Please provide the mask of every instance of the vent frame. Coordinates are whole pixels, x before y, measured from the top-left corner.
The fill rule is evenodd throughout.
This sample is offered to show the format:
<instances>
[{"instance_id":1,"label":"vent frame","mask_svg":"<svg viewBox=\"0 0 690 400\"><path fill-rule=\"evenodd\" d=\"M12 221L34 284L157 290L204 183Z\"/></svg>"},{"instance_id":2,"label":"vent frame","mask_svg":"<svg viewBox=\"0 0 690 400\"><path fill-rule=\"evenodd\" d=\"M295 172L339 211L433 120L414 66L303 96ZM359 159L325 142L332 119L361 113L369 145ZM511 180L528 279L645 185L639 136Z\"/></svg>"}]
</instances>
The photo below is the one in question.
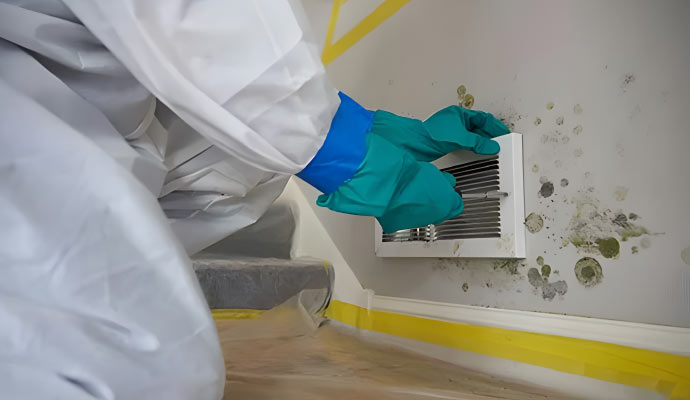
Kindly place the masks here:
<instances>
[{"instance_id":1,"label":"vent frame","mask_svg":"<svg viewBox=\"0 0 690 400\"><path fill-rule=\"evenodd\" d=\"M442 257L465 258L526 258L524 216L524 190L523 175L522 134L512 133L494 139L502 146L498 158L499 191L508 194L498 200L500 211L500 237L463 238L459 239L432 239L438 226L429 226L418 231L418 241L383 241L383 233L379 224L375 221L375 252L378 257ZM465 151L457 151L433 162L440 170L466 163L491 158L491 156L481 156ZM407 230L399 232L402 236L414 230ZM425 240L419 240L423 235Z\"/></svg>"}]
</instances>

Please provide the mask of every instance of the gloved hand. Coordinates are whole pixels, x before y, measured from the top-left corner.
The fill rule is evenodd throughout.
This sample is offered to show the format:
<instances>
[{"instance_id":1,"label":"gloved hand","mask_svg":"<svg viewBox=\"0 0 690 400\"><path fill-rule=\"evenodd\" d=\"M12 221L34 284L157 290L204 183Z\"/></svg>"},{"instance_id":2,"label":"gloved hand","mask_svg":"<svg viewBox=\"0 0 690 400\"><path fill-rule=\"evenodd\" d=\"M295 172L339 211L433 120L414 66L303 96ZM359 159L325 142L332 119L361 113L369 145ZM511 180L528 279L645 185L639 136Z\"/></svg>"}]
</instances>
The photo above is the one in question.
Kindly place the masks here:
<instances>
[{"instance_id":1,"label":"gloved hand","mask_svg":"<svg viewBox=\"0 0 690 400\"><path fill-rule=\"evenodd\" d=\"M499 144L489 138L509 133L508 128L490 114L452 106L439 111L423 122L419 120L397 116L385 111L369 112L341 93L341 104L324 145L312 162L298 175L325 193L317 198L317 204L339 212L376 217L385 232L389 232L439 223L459 215L464 207L461 196L454 190L455 180L452 175L440 171L429 162L458 149L471 150L479 154L496 154L499 150ZM337 178L337 186L333 188L333 181L324 182L324 177L338 174L325 175L340 159L348 160L351 173L347 179ZM359 165L353 169L353 161L357 159L352 149L361 149L363 156ZM331 137L340 138L338 146ZM331 188L324 188L324 183L331 183ZM365 133L361 137L356 134L361 130Z\"/></svg>"}]
</instances>

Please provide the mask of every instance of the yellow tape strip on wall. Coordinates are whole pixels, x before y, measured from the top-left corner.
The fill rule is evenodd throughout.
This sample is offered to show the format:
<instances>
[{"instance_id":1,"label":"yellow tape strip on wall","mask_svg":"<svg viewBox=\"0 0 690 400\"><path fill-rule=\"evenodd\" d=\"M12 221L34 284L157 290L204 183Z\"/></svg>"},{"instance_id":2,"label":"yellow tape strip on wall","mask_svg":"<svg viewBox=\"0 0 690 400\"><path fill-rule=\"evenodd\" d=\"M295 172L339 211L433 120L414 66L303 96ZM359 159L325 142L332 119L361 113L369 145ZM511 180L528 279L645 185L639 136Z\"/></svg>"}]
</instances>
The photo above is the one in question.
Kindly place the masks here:
<instances>
[{"instance_id":1,"label":"yellow tape strip on wall","mask_svg":"<svg viewBox=\"0 0 690 400\"><path fill-rule=\"evenodd\" d=\"M358 328L467 351L530 364L578 375L655 391L666 395L673 399L690 399L690 358L671 354L588 340L437 320L401 314L366 309L350 304L333 300L326 312L327 317Z\"/></svg>"},{"instance_id":2,"label":"yellow tape strip on wall","mask_svg":"<svg viewBox=\"0 0 690 400\"><path fill-rule=\"evenodd\" d=\"M365 36L394 14L401 8L412 0L386 0L382 3L370 14L360 21L357 25L344 35L334 44L333 39L336 25L341 5L347 0L334 0L328 25L322 59L323 64L327 65L341 55Z\"/></svg>"}]
</instances>

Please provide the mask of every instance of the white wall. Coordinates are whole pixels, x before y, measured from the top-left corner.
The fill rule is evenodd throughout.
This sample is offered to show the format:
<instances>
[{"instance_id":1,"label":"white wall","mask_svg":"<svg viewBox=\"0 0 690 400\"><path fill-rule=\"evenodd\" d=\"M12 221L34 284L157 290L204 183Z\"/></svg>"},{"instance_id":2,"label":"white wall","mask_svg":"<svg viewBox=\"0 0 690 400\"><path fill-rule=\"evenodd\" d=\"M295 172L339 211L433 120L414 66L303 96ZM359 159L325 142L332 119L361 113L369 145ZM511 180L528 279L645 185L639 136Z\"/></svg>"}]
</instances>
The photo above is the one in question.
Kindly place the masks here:
<instances>
[{"instance_id":1,"label":"white wall","mask_svg":"<svg viewBox=\"0 0 690 400\"><path fill-rule=\"evenodd\" d=\"M690 1L673 1L496 1L414 0L327 67L334 84L366 106L422 118L447 105L457 103L456 87L463 83L476 100L474 108L486 110L507 119L524 138L526 213L536 212L545 218L545 228L537 234L528 234L528 258L513 276L490 261L380 259L373 254L373 219L342 215L312 206L340 252L364 286L382 295L533 311L539 311L690 327L690 266L681 259L681 252L690 245L690 157L690 24ZM620 256L614 260L562 242L575 232L569 226L578 209L586 214L580 231L595 236L611 236L620 241ZM540 254L558 275L551 275L550 281L566 280L568 292L549 301L530 285L526 276ZM579 283L573 270L577 259L589 255L601 262L604 275L602 282L588 289ZM609 218L619 212L639 214L636 224L651 232L624 242ZM371 9L369 2L348 1L338 23L351 26ZM322 35L331 9L314 0L305 3L318 35ZM555 184L555 194L546 199L538 197L542 176ZM301 188L313 200L317 192L301 182ZM582 105L582 114L574 113L576 103ZM570 180L567 187L559 186L562 178ZM564 117L564 125L556 125L557 117ZM548 102L554 102L553 110L545 108ZM582 133L572 132L580 124ZM544 122L535 125L537 116Z\"/></svg>"}]
</instances>

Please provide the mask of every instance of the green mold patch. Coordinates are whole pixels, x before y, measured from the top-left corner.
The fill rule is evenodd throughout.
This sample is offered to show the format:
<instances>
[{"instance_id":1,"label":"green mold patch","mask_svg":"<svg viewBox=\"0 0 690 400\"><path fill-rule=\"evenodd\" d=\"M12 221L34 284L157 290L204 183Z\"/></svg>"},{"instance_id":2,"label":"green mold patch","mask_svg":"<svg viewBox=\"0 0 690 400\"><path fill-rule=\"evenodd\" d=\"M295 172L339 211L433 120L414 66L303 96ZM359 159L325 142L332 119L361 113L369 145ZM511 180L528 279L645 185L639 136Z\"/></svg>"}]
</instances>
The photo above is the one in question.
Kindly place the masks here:
<instances>
[{"instance_id":1,"label":"green mold patch","mask_svg":"<svg viewBox=\"0 0 690 400\"><path fill-rule=\"evenodd\" d=\"M581 105L579 104L575 104L573 108L573 112L577 115L581 115L583 113L583 109Z\"/></svg>"},{"instance_id":2,"label":"green mold patch","mask_svg":"<svg viewBox=\"0 0 690 400\"><path fill-rule=\"evenodd\" d=\"M620 246L619 242L614 238L610 237L608 238L604 238L596 239L595 242L601 255L607 258L617 258L620 253Z\"/></svg>"},{"instance_id":3,"label":"green mold patch","mask_svg":"<svg viewBox=\"0 0 690 400\"><path fill-rule=\"evenodd\" d=\"M584 286L589 288L598 285L603 279L603 271L601 265L596 259L589 257L583 257L575 263L574 271L579 283Z\"/></svg>"},{"instance_id":4,"label":"green mold patch","mask_svg":"<svg viewBox=\"0 0 690 400\"><path fill-rule=\"evenodd\" d=\"M467 92L467 89L465 85L461 85L456 89L458 97L459 105L464 108L470 109L473 107L475 100L473 95Z\"/></svg>"},{"instance_id":5,"label":"green mold patch","mask_svg":"<svg viewBox=\"0 0 690 400\"><path fill-rule=\"evenodd\" d=\"M542 256L538 256L536 259L537 264L541 266L544 265L544 258Z\"/></svg>"},{"instance_id":6,"label":"green mold patch","mask_svg":"<svg viewBox=\"0 0 690 400\"><path fill-rule=\"evenodd\" d=\"M542 277L546 279L549 278L549 277L551 273L551 266L547 264L544 264L541 268L541 273Z\"/></svg>"},{"instance_id":7,"label":"green mold patch","mask_svg":"<svg viewBox=\"0 0 690 400\"><path fill-rule=\"evenodd\" d=\"M546 109L548 110L552 110L553 109L555 105L554 102L548 102L546 105Z\"/></svg>"},{"instance_id":8,"label":"green mold patch","mask_svg":"<svg viewBox=\"0 0 690 400\"><path fill-rule=\"evenodd\" d=\"M644 247L643 240L646 244L650 240L644 235L651 235L650 231L645 227L635 222L639 217L634 213L629 213L602 208L599 201L590 193L581 193L570 199L576 206L576 210L569 223L567 237L567 242L572 245L580 252L596 255L601 255L606 258L618 258L621 251L621 242L627 242L631 238L642 237L640 245L636 250ZM635 216L634 221L629 215Z\"/></svg>"},{"instance_id":9,"label":"green mold patch","mask_svg":"<svg viewBox=\"0 0 690 400\"><path fill-rule=\"evenodd\" d=\"M629 225L631 226L626 227L620 232L621 240L626 242L630 238L635 237L639 237L643 235L647 235L649 234L648 230L644 227L633 225Z\"/></svg>"},{"instance_id":10,"label":"green mold patch","mask_svg":"<svg viewBox=\"0 0 690 400\"><path fill-rule=\"evenodd\" d=\"M467 109L471 109L473 107L475 100L473 95L469 94L465 95L463 100L462 103L462 107L463 107Z\"/></svg>"}]
</instances>

